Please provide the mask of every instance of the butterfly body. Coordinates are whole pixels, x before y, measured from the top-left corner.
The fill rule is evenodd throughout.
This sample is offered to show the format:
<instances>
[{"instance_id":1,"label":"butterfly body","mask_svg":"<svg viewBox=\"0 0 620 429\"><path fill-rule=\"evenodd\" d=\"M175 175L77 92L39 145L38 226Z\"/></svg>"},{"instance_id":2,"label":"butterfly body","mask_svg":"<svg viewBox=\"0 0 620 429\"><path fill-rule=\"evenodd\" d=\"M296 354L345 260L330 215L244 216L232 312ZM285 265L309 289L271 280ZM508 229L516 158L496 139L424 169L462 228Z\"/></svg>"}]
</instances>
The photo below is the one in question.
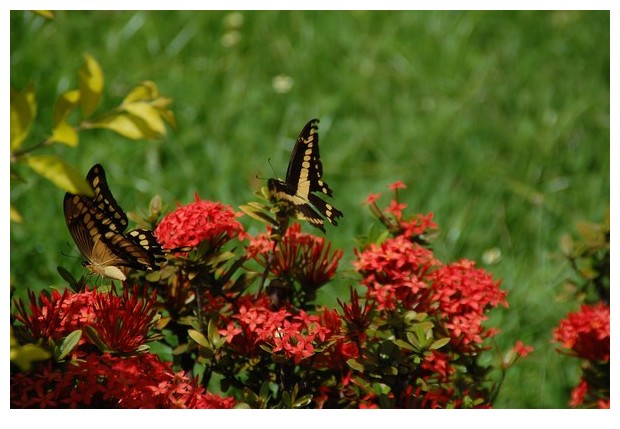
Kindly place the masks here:
<instances>
[{"instance_id":1,"label":"butterfly body","mask_svg":"<svg viewBox=\"0 0 620 429\"><path fill-rule=\"evenodd\" d=\"M64 199L64 207L65 219L70 233L81 253L86 260L84 264L90 271L102 276L122 281L126 279L126 269L130 268L147 271L159 269L158 264L164 260L163 251L151 231L140 229L125 232L128 222L126 214L120 207L112 195L108 187L103 168L98 164L91 168L87 176L87 180L92 186L94 190L94 197L66 193Z\"/></svg>"},{"instance_id":2,"label":"butterfly body","mask_svg":"<svg viewBox=\"0 0 620 429\"><path fill-rule=\"evenodd\" d=\"M292 152L287 171L286 180L268 179L268 187L272 201L287 203L298 217L307 220L312 225L324 231L324 220L317 210L333 225L337 225L337 219L344 214L314 193L316 192L332 197L333 193L329 186L322 180L322 165L319 152L318 119L313 119L306 124L298 137Z\"/></svg>"}]
</instances>

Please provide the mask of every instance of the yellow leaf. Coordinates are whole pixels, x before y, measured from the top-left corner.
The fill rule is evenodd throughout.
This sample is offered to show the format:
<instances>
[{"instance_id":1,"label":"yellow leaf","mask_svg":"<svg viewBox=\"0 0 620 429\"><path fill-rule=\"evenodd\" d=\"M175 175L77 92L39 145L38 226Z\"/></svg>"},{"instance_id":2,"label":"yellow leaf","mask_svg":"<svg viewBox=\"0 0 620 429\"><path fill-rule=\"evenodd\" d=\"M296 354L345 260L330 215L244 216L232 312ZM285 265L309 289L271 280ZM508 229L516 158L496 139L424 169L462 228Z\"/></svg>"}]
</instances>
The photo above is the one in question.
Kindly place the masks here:
<instances>
[{"instance_id":1,"label":"yellow leaf","mask_svg":"<svg viewBox=\"0 0 620 429\"><path fill-rule=\"evenodd\" d=\"M49 10L33 10L33 12L45 18L50 19L55 19L55 16L53 12Z\"/></svg>"},{"instance_id":2,"label":"yellow leaf","mask_svg":"<svg viewBox=\"0 0 620 429\"><path fill-rule=\"evenodd\" d=\"M159 109L165 109L168 105L172 103L172 99L167 97L158 97L154 99L153 99L150 104Z\"/></svg>"},{"instance_id":3,"label":"yellow leaf","mask_svg":"<svg viewBox=\"0 0 620 429\"><path fill-rule=\"evenodd\" d=\"M11 349L11 361L17 365L23 371L29 371L33 362L50 359L51 355L49 352L34 344L26 344L15 348Z\"/></svg>"},{"instance_id":4,"label":"yellow leaf","mask_svg":"<svg viewBox=\"0 0 620 429\"><path fill-rule=\"evenodd\" d=\"M145 122L147 127L157 134L164 136L166 133L166 129L157 109L156 109L147 102L139 102L125 103L121 107L129 113L141 119Z\"/></svg>"},{"instance_id":5,"label":"yellow leaf","mask_svg":"<svg viewBox=\"0 0 620 429\"><path fill-rule=\"evenodd\" d=\"M75 107L78 103L80 99L80 90L70 90L65 92L56 100L54 108L53 123L54 127L58 124L66 121L71 112Z\"/></svg>"},{"instance_id":6,"label":"yellow leaf","mask_svg":"<svg viewBox=\"0 0 620 429\"><path fill-rule=\"evenodd\" d=\"M159 97L159 92L156 84L152 81L144 81L140 83L140 84L133 88L123 101L123 104L127 103L131 103L137 101L147 101L152 100Z\"/></svg>"},{"instance_id":7,"label":"yellow leaf","mask_svg":"<svg viewBox=\"0 0 620 429\"><path fill-rule=\"evenodd\" d=\"M15 207L11 205L10 208L10 220L17 223L22 223L23 221L23 217Z\"/></svg>"},{"instance_id":8,"label":"yellow leaf","mask_svg":"<svg viewBox=\"0 0 620 429\"><path fill-rule=\"evenodd\" d=\"M72 193L93 196L94 194L91 184L87 183L82 174L75 168L61 159L53 155L40 155L36 156L29 156L24 159L25 163L36 172L50 181L63 190Z\"/></svg>"},{"instance_id":9,"label":"yellow leaf","mask_svg":"<svg viewBox=\"0 0 620 429\"><path fill-rule=\"evenodd\" d=\"M37 110L34 86L31 82L24 90L20 92L11 87L10 92L10 145L11 151L19 149L29 133L34 118Z\"/></svg>"},{"instance_id":10,"label":"yellow leaf","mask_svg":"<svg viewBox=\"0 0 620 429\"><path fill-rule=\"evenodd\" d=\"M50 140L54 142L64 144L73 147L77 146L78 142L78 133L72 126L65 122L60 122L62 123L57 124L53 130Z\"/></svg>"},{"instance_id":11,"label":"yellow leaf","mask_svg":"<svg viewBox=\"0 0 620 429\"><path fill-rule=\"evenodd\" d=\"M92 56L86 54L84 55L85 61L78 73L79 77L80 101L81 106L84 117L86 118L90 117L97 107L99 103L103 89L104 83L103 73L98 63Z\"/></svg>"},{"instance_id":12,"label":"yellow leaf","mask_svg":"<svg viewBox=\"0 0 620 429\"><path fill-rule=\"evenodd\" d=\"M189 329L188 331L188 335L198 344L209 349L210 345L206 337L200 332L193 329Z\"/></svg>"},{"instance_id":13,"label":"yellow leaf","mask_svg":"<svg viewBox=\"0 0 620 429\"><path fill-rule=\"evenodd\" d=\"M165 109L160 109L159 112L160 116L169 124L175 129L177 128L176 119L174 114L171 110Z\"/></svg>"},{"instance_id":14,"label":"yellow leaf","mask_svg":"<svg viewBox=\"0 0 620 429\"><path fill-rule=\"evenodd\" d=\"M131 139L137 140L143 137L143 134L139 128L127 115L121 114L114 114L92 124L93 128L103 128L108 129Z\"/></svg>"}]
</instances>

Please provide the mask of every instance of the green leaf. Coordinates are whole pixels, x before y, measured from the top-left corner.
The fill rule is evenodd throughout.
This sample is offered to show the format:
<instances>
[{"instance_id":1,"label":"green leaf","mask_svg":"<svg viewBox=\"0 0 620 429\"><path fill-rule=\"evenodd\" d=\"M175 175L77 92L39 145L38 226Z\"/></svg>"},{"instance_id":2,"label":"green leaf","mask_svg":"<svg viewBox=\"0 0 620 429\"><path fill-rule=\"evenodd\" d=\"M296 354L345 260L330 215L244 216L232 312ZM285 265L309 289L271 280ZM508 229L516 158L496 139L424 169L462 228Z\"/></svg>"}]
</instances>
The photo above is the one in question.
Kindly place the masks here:
<instances>
[{"instance_id":1,"label":"green leaf","mask_svg":"<svg viewBox=\"0 0 620 429\"><path fill-rule=\"evenodd\" d=\"M193 329L189 329L188 332L189 337L193 340L198 344L206 348L210 348L211 346L208 341L206 337L200 332Z\"/></svg>"},{"instance_id":2,"label":"green leaf","mask_svg":"<svg viewBox=\"0 0 620 429\"><path fill-rule=\"evenodd\" d=\"M59 266L58 265L57 270L58 272L61 276L69 285L74 292L78 292L80 290L78 289L77 288L78 283L77 281L71 273L63 267Z\"/></svg>"},{"instance_id":3,"label":"green leaf","mask_svg":"<svg viewBox=\"0 0 620 429\"><path fill-rule=\"evenodd\" d=\"M429 347L430 350L433 350L438 349L444 346L450 342L450 338L448 337L440 339L439 339L433 342Z\"/></svg>"},{"instance_id":4,"label":"green leaf","mask_svg":"<svg viewBox=\"0 0 620 429\"><path fill-rule=\"evenodd\" d=\"M28 135L33 121L36 116L37 108L35 94L34 84L31 83L24 89L20 92L11 87L10 92L10 150L14 151L20 148Z\"/></svg>"},{"instance_id":5,"label":"green leaf","mask_svg":"<svg viewBox=\"0 0 620 429\"><path fill-rule=\"evenodd\" d=\"M421 343L418 339L416 335L412 332L407 332L406 334L408 342L414 346L417 350L421 349L423 345Z\"/></svg>"},{"instance_id":6,"label":"green leaf","mask_svg":"<svg viewBox=\"0 0 620 429\"><path fill-rule=\"evenodd\" d=\"M21 223L23 222L23 218L22 216L16 208L12 205L10 205L10 219L12 222Z\"/></svg>"},{"instance_id":7,"label":"green leaf","mask_svg":"<svg viewBox=\"0 0 620 429\"><path fill-rule=\"evenodd\" d=\"M219 334L217 324L215 320L211 319L208 324L207 330L208 332L208 338L211 344L216 345L220 345L220 344L222 340L222 336Z\"/></svg>"},{"instance_id":8,"label":"green leaf","mask_svg":"<svg viewBox=\"0 0 620 429\"><path fill-rule=\"evenodd\" d=\"M109 351L108 347L103 343L98 334L95 328L90 325L86 325L85 328L86 331L86 335L91 342L92 343L99 348L100 351L104 352L104 353Z\"/></svg>"},{"instance_id":9,"label":"green leaf","mask_svg":"<svg viewBox=\"0 0 620 429\"><path fill-rule=\"evenodd\" d=\"M62 360L65 357L76 347L80 340L82 335L82 330L75 330L65 337L62 342L60 346L60 355L58 356L58 360Z\"/></svg>"},{"instance_id":10,"label":"green leaf","mask_svg":"<svg viewBox=\"0 0 620 429\"><path fill-rule=\"evenodd\" d=\"M277 221L268 215L256 208L249 205L240 205L239 208L242 212L253 218L265 223L274 225L278 225Z\"/></svg>"},{"instance_id":11,"label":"green leaf","mask_svg":"<svg viewBox=\"0 0 620 429\"><path fill-rule=\"evenodd\" d=\"M312 399L312 395L305 395L301 397L296 399L294 403L292 404L292 408L302 408L307 406L311 403Z\"/></svg>"},{"instance_id":12,"label":"green leaf","mask_svg":"<svg viewBox=\"0 0 620 429\"><path fill-rule=\"evenodd\" d=\"M363 372L364 370L364 366L359 362L355 359L348 359L346 363L347 363L348 366L357 371Z\"/></svg>"},{"instance_id":13,"label":"green leaf","mask_svg":"<svg viewBox=\"0 0 620 429\"><path fill-rule=\"evenodd\" d=\"M100 101L104 85L104 79L102 70L96 60L88 54L84 55L85 62L79 70L78 73L79 78L80 102L81 107L84 118L90 117L97 107Z\"/></svg>"},{"instance_id":14,"label":"green leaf","mask_svg":"<svg viewBox=\"0 0 620 429\"><path fill-rule=\"evenodd\" d=\"M81 173L75 168L61 159L53 155L40 155L36 156L29 156L23 159L25 163L36 172L50 181L63 190L72 193L93 196L94 192L90 184L86 182Z\"/></svg>"},{"instance_id":15,"label":"green leaf","mask_svg":"<svg viewBox=\"0 0 620 429\"><path fill-rule=\"evenodd\" d=\"M394 344L395 344L402 349L405 349L411 351L417 351L417 349L407 342L403 340L399 339L395 339L397 340L394 340Z\"/></svg>"}]
</instances>

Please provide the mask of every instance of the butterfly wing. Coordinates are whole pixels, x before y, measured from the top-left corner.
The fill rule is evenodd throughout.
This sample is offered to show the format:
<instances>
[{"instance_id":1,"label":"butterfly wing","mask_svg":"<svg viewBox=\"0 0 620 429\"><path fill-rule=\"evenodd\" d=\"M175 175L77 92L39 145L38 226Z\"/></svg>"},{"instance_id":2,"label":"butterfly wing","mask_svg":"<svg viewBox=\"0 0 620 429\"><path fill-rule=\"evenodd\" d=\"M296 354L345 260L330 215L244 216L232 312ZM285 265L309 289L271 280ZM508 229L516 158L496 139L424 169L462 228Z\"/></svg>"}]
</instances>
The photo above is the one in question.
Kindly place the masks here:
<instances>
[{"instance_id":1,"label":"butterfly wing","mask_svg":"<svg viewBox=\"0 0 620 429\"><path fill-rule=\"evenodd\" d=\"M96 231L93 231L94 226L94 220L91 224L89 215L91 203L87 197L82 196L69 193L66 193L64 199L64 211L65 219L69 232L81 253L89 262L92 257L92 252L94 245L93 237L96 235Z\"/></svg>"},{"instance_id":2,"label":"butterfly wing","mask_svg":"<svg viewBox=\"0 0 620 429\"><path fill-rule=\"evenodd\" d=\"M124 233L127 223L127 217L114 198L108 188L103 168L99 165L95 165L89 172L87 178L95 191L95 196L91 198L86 196L65 193L64 206L65 219L70 233L81 253L87 261L86 266L92 271L98 274L120 280L125 280L125 275L119 267L128 267L140 270L153 270L158 269L158 264L165 259L162 249L151 231L139 229Z\"/></svg>"},{"instance_id":3,"label":"butterfly wing","mask_svg":"<svg viewBox=\"0 0 620 429\"><path fill-rule=\"evenodd\" d=\"M304 126L297 139L291 155L287 171L286 182L289 186L291 191L306 199L309 193L314 192L321 192L331 197L333 193L327 184L322 179L323 172L319 149L318 119L312 119Z\"/></svg>"},{"instance_id":4,"label":"butterfly wing","mask_svg":"<svg viewBox=\"0 0 620 429\"><path fill-rule=\"evenodd\" d=\"M95 164L90 170L86 178L88 182L92 185L94 192L94 196L92 200L93 205L99 210L104 213L109 220L115 224L110 228L123 232L126 228L128 224L128 219L125 213L121 208L113 196L108 186L104 169L100 164Z\"/></svg>"},{"instance_id":5,"label":"butterfly wing","mask_svg":"<svg viewBox=\"0 0 620 429\"><path fill-rule=\"evenodd\" d=\"M318 119L312 119L304 126L297 139L290 158L285 182L274 180L270 181L269 186L276 199L290 201L295 207L300 215L314 226L324 231L323 225L324 221L316 211L317 210L333 224L337 226L337 218L343 216L343 213L321 199L315 192L322 193L331 197L333 193L329 186L322 179L323 172L319 149ZM311 208L310 203L315 209Z\"/></svg>"}]
</instances>

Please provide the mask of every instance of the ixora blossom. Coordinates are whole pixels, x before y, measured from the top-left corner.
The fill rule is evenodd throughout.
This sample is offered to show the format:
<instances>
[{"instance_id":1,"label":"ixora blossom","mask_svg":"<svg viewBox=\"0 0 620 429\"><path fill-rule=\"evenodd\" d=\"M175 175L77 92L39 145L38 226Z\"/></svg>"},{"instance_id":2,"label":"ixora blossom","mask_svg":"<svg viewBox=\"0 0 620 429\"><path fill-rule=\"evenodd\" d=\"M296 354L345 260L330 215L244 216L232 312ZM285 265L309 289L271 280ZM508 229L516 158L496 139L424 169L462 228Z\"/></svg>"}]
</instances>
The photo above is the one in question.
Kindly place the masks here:
<instances>
[{"instance_id":1,"label":"ixora blossom","mask_svg":"<svg viewBox=\"0 0 620 429\"><path fill-rule=\"evenodd\" d=\"M227 323L225 328L219 329L219 334L226 338L226 342L239 351L246 354L255 354L261 350L268 350L274 355L281 355L285 360L290 359L296 364L307 358L312 357L315 353L315 346L325 343L330 330L321 324L320 316L311 315L303 311L295 315L283 308L273 311L264 306L257 303L251 304L248 300L247 304L241 305L237 314L233 314ZM267 305L267 300L263 299L259 302Z\"/></svg>"},{"instance_id":2,"label":"ixora blossom","mask_svg":"<svg viewBox=\"0 0 620 429\"><path fill-rule=\"evenodd\" d=\"M165 249L173 249L198 246L203 240L209 240L214 247L220 246L230 239L236 236L242 239L245 233L241 224L235 219L242 214L235 213L231 207L218 202L202 200L195 193L195 202L183 206L179 204L176 210L166 215L155 229L154 234Z\"/></svg>"},{"instance_id":3,"label":"ixora blossom","mask_svg":"<svg viewBox=\"0 0 620 429\"><path fill-rule=\"evenodd\" d=\"M45 366L39 374L20 373L11 377L11 406L18 408L187 408L232 408L236 402L231 398L224 398L207 393L183 372L176 373L170 369L170 363L161 362L157 356L149 353L126 357L107 354L89 354L74 363L66 364L64 370L59 367Z\"/></svg>"},{"instance_id":4,"label":"ixora blossom","mask_svg":"<svg viewBox=\"0 0 620 429\"><path fill-rule=\"evenodd\" d=\"M493 280L492 276L487 273L482 269L477 269L472 261L462 260L455 263L442 266L429 274L428 279L431 283L433 292L432 300L437 303L441 317L445 319L445 325L452 339L452 343L467 351L476 345L482 343L484 339L495 334L496 330L485 330L481 323L486 319L485 312L501 304L507 309L508 305L505 298L508 293L499 288L501 282Z\"/></svg>"},{"instance_id":5,"label":"ixora blossom","mask_svg":"<svg viewBox=\"0 0 620 429\"><path fill-rule=\"evenodd\" d=\"M424 280L426 273L433 267L440 264L434 257L431 251L401 235L389 239L380 244L371 244L363 251L355 250L358 260L354 262L354 268L363 275L362 284L368 288L368 297L373 299L377 304L377 310L392 310L401 304L404 308L416 310L420 312L427 311L430 304L431 292L428 285Z\"/></svg>"},{"instance_id":6,"label":"ixora blossom","mask_svg":"<svg viewBox=\"0 0 620 429\"><path fill-rule=\"evenodd\" d=\"M30 313L26 311L24 303L19 299L16 303L16 319L23 324L22 330L26 330L35 339L48 338L58 340L77 330L89 330L91 342L110 351L125 353L132 352L145 342L156 312L154 306L156 299L155 292L149 297L143 295L138 287L126 288L120 296L114 287L109 293L86 288L83 292L75 293L67 289L62 294L54 290L49 298L43 291L37 300L33 293L29 293Z\"/></svg>"},{"instance_id":7,"label":"ixora blossom","mask_svg":"<svg viewBox=\"0 0 620 429\"><path fill-rule=\"evenodd\" d=\"M286 278L298 281L304 290L317 289L333 278L343 254L342 250L338 249L331 252L331 244L322 237L318 237L311 234L301 232L301 225L296 222L288 228L279 245L274 248L273 243L268 234L263 234L251 239L250 244L247 248L248 256L255 259L265 268L269 263L269 258L274 257L269 267L270 272L277 278Z\"/></svg>"},{"instance_id":8,"label":"ixora blossom","mask_svg":"<svg viewBox=\"0 0 620 429\"><path fill-rule=\"evenodd\" d=\"M583 304L579 311L570 313L559 324L553 333L554 340L561 344L560 352L581 359L580 363L582 374L580 382L572 391L569 403L570 407L591 408L610 408L610 308L602 293L600 302L593 304Z\"/></svg>"},{"instance_id":9,"label":"ixora blossom","mask_svg":"<svg viewBox=\"0 0 620 429\"><path fill-rule=\"evenodd\" d=\"M562 320L554 332L554 337L565 349L569 350L578 357L592 361L599 362L609 362L610 356L610 308L603 303L593 305L582 305L580 311L568 314L567 319Z\"/></svg>"},{"instance_id":10,"label":"ixora blossom","mask_svg":"<svg viewBox=\"0 0 620 429\"><path fill-rule=\"evenodd\" d=\"M18 330L25 336L40 339L53 339L60 343L61 339L78 330L87 333L74 345L71 361L42 363L31 371L17 373L11 376L11 406L18 408L56 408L97 407L132 408L231 408L235 401L208 394L183 372L173 372L169 363L162 363L157 356L149 353L134 354L136 350L145 343L156 312L154 307L156 295L147 296L137 287L127 288L119 296L114 288L109 292L103 292L92 289L77 293L66 290L62 293L54 290L49 297L43 292L38 299L30 292L30 314L21 300L16 302L17 312L15 318L22 323ZM107 352L101 354L88 341Z\"/></svg>"}]
</instances>

